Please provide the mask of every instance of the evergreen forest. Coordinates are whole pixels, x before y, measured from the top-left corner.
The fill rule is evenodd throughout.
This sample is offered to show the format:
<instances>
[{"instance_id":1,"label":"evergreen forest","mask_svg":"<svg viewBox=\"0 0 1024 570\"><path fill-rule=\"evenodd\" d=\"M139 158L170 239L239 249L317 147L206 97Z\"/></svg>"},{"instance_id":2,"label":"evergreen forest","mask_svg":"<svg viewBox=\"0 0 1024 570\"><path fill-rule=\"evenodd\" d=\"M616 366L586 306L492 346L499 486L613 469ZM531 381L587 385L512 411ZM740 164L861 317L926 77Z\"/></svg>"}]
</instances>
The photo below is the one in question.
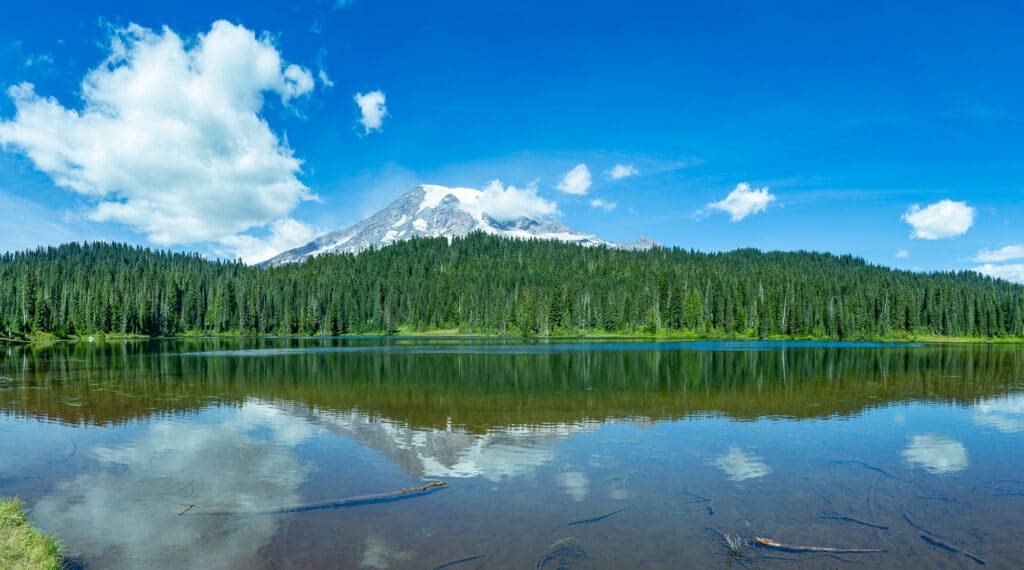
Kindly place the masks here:
<instances>
[{"instance_id":1,"label":"evergreen forest","mask_svg":"<svg viewBox=\"0 0 1024 570\"><path fill-rule=\"evenodd\" d=\"M925 273L900 271L872 265L859 258L812 252L762 252L751 249L712 254L660 246L647 251L629 251L540 240L511 240L479 233L462 238L419 238L355 255L323 255L301 263L269 268L113 243L72 244L0 255L0 337L25 338L42 332L64 337L106 334L155 336L236 334L255 335L322 335L432 332L529 336L650 334L700 338L806 338L851 340L932 337L1018 338L1024 336L1024 287L968 271Z\"/></svg>"}]
</instances>

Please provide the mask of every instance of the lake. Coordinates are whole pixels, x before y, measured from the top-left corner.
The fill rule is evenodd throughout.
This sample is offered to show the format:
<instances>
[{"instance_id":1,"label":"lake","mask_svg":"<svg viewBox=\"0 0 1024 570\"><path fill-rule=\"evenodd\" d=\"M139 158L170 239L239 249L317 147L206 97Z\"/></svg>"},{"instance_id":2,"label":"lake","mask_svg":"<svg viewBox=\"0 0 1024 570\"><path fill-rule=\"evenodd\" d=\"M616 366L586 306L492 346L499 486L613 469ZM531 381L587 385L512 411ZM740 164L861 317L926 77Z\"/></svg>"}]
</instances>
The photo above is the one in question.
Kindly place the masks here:
<instances>
[{"instance_id":1,"label":"lake","mask_svg":"<svg viewBox=\"0 0 1024 570\"><path fill-rule=\"evenodd\" d=\"M78 565L89 568L667 568L720 566L830 568L851 566L1019 567L1024 559L1024 353L1020 345L897 345L844 343L548 341L386 338L206 339L0 348L0 496L21 496L38 526L62 540ZM762 546L757 537L784 545L882 552L841 552ZM447 485L396 496L390 493L436 481ZM334 499L365 498L326 509Z\"/></svg>"}]
</instances>

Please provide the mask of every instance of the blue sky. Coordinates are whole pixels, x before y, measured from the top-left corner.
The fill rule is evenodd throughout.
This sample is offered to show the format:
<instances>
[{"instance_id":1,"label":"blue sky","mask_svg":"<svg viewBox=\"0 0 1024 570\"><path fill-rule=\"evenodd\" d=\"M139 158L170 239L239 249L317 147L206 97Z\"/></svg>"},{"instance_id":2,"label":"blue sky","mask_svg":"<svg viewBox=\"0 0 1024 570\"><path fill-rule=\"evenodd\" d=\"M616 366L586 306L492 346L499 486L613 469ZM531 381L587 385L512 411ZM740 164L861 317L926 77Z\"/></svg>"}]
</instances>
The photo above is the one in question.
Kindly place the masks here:
<instances>
[{"instance_id":1,"label":"blue sky","mask_svg":"<svg viewBox=\"0 0 1024 570\"><path fill-rule=\"evenodd\" d=\"M1024 208L1020 140L1024 39L1018 29L1024 10L1018 3L781 2L630 3L313 1L267 6L211 0L199 3L79 2L59 6L25 2L4 8L0 37L0 251L71 240L120 240L218 255L256 255L357 221L420 182L481 188L494 178L523 189L535 183L536 196L556 203L561 221L611 240L631 241L643 233L665 244L710 251L739 248L822 250L859 255L879 264L924 270L973 268L1024 281ZM583 163L592 183L558 188L565 174ZM269 54L281 61L256 73L247 66ZM365 126L356 94L364 97L372 130ZM635 175L613 179L614 166L632 167ZM148 86L146 102L133 99L133 86ZM387 111L376 124L372 114L381 98ZM209 55L207 67L197 66L200 51ZM259 168L239 166L248 156Z\"/></svg>"}]
</instances>

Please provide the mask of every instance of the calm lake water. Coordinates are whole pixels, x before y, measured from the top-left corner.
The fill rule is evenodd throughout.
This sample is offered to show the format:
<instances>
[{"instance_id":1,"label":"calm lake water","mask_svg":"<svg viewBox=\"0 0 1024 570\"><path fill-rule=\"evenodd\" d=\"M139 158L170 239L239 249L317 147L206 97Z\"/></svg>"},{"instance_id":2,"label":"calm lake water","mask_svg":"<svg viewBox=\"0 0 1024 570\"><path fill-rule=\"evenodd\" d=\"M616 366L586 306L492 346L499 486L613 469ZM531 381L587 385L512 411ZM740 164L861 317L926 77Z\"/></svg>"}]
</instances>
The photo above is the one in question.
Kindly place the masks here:
<instances>
[{"instance_id":1,"label":"calm lake water","mask_svg":"<svg viewBox=\"0 0 1024 570\"><path fill-rule=\"evenodd\" d=\"M1024 351L1021 346L960 345L926 346L819 343L657 343L320 338L191 340L0 349L0 496L21 496L38 526L57 535L84 568L661 568L734 566L824 568L859 566L963 568L1022 566L1024 556ZM446 487L394 501L278 514L245 513L392 491L443 480ZM788 552L755 544L755 536L791 545L882 550L877 553Z\"/></svg>"}]
</instances>

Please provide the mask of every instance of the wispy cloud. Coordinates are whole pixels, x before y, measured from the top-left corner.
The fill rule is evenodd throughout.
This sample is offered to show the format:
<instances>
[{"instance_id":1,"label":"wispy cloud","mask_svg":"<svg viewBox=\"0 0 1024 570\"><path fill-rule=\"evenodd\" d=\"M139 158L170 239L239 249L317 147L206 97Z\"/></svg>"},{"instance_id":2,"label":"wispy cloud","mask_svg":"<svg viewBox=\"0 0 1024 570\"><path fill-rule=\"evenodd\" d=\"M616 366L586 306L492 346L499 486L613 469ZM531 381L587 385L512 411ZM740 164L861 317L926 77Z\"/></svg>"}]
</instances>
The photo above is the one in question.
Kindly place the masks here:
<instances>
[{"instance_id":1,"label":"wispy cloud","mask_svg":"<svg viewBox=\"0 0 1024 570\"><path fill-rule=\"evenodd\" d=\"M326 87L333 87L334 83L323 68L319 68L318 71L318 78L322 84Z\"/></svg>"},{"instance_id":2,"label":"wispy cloud","mask_svg":"<svg viewBox=\"0 0 1024 570\"><path fill-rule=\"evenodd\" d=\"M996 250L992 250L984 249L979 251L975 256L974 261L979 262L1000 262L1018 259L1024 259L1024 245L1008 245Z\"/></svg>"},{"instance_id":3,"label":"wispy cloud","mask_svg":"<svg viewBox=\"0 0 1024 570\"><path fill-rule=\"evenodd\" d=\"M617 207L617 203L608 201L604 199L600 198L596 198L589 201L592 208L599 209L606 211L612 211Z\"/></svg>"},{"instance_id":4,"label":"wispy cloud","mask_svg":"<svg viewBox=\"0 0 1024 570\"><path fill-rule=\"evenodd\" d=\"M908 258L910 254L908 250L906 249L901 249L896 253L896 257L902 259Z\"/></svg>"},{"instance_id":5,"label":"wispy cloud","mask_svg":"<svg viewBox=\"0 0 1024 570\"><path fill-rule=\"evenodd\" d=\"M900 218L912 227L911 237L920 239L933 240L945 239L960 236L967 232L974 223L976 210L965 202L945 199L924 207L914 203Z\"/></svg>"},{"instance_id":6,"label":"wispy cloud","mask_svg":"<svg viewBox=\"0 0 1024 570\"><path fill-rule=\"evenodd\" d=\"M633 176L639 175L640 173L633 164L617 164L607 171L606 170L606 175L612 179L617 180Z\"/></svg>"},{"instance_id":7,"label":"wispy cloud","mask_svg":"<svg viewBox=\"0 0 1024 570\"><path fill-rule=\"evenodd\" d=\"M709 203L700 213L705 214L712 210L717 210L729 213L732 222L742 221L745 217L765 211L770 203L776 200L776 196L770 193L768 187L758 188L752 188L748 183L744 182L737 185L726 198L720 201Z\"/></svg>"}]
</instances>

